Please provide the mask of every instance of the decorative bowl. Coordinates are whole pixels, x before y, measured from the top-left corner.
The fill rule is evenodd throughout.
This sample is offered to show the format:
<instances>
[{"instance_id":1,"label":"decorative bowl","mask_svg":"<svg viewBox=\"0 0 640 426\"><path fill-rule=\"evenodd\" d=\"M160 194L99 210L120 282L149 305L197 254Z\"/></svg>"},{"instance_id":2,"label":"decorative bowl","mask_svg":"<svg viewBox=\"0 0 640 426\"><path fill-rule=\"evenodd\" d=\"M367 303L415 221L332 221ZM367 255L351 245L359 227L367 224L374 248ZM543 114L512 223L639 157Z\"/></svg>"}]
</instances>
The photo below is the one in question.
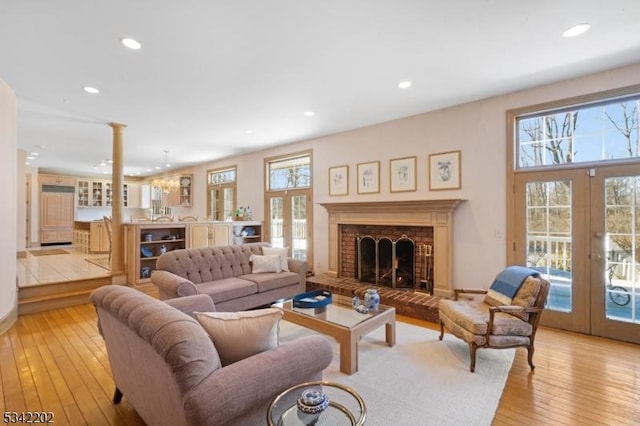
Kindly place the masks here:
<instances>
[{"instance_id":1,"label":"decorative bowl","mask_svg":"<svg viewBox=\"0 0 640 426\"><path fill-rule=\"evenodd\" d=\"M141 246L141 252L142 256L147 257L152 257L153 255L153 253L151 249L147 246Z\"/></svg>"}]
</instances>

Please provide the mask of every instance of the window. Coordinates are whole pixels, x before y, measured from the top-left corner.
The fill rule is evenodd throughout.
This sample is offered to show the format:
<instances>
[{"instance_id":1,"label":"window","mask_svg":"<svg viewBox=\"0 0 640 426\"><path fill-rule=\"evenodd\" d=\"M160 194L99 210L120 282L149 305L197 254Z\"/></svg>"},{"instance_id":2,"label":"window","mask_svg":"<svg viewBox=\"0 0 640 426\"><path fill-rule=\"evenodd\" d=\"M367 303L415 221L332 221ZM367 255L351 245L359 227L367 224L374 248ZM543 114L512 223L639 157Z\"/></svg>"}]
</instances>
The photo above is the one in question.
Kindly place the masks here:
<instances>
[{"instance_id":1,"label":"window","mask_svg":"<svg viewBox=\"0 0 640 426\"><path fill-rule=\"evenodd\" d=\"M589 104L576 105L556 110L516 117L517 168L522 169L546 166L556 166L574 163L588 163L637 158L639 154L639 137L640 95L636 94L625 98L610 99Z\"/></svg>"},{"instance_id":2,"label":"window","mask_svg":"<svg viewBox=\"0 0 640 426\"><path fill-rule=\"evenodd\" d=\"M312 246L312 236L310 231L313 227L312 214L313 210L311 178L312 151L306 151L279 157L265 158L265 165L266 185L268 189L265 194L265 239L275 247L288 247L291 256L297 259L306 260L313 266Z\"/></svg>"},{"instance_id":3,"label":"window","mask_svg":"<svg viewBox=\"0 0 640 426\"><path fill-rule=\"evenodd\" d=\"M311 187L311 158L310 154L306 153L296 156L276 159L268 162L267 173L268 190L275 191L290 189L302 189Z\"/></svg>"},{"instance_id":4,"label":"window","mask_svg":"<svg viewBox=\"0 0 640 426\"><path fill-rule=\"evenodd\" d=\"M233 213L236 207L236 179L237 175L236 166L221 168L208 171L208 200L207 215L213 220L231 220L233 217Z\"/></svg>"}]
</instances>

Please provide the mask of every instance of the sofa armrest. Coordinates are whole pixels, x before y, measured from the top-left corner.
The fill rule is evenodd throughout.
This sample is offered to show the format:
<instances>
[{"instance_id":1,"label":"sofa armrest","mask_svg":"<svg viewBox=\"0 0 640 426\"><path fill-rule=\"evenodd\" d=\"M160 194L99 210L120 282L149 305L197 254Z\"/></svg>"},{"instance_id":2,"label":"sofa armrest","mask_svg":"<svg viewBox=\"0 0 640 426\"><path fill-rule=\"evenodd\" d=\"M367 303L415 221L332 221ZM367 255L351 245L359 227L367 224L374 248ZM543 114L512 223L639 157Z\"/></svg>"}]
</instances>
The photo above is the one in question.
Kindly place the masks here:
<instances>
[{"instance_id":1,"label":"sofa armrest","mask_svg":"<svg viewBox=\"0 0 640 426\"><path fill-rule=\"evenodd\" d=\"M208 295L203 294L169 299L165 300L166 303L179 310L195 318L193 314L195 312L215 312L215 306L212 300Z\"/></svg>"},{"instance_id":2,"label":"sofa armrest","mask_svg":"<svg viewBox=\"0 0 640 426\"><path fill-rule=\"evenodd\" d=\"M463 294L476 294L474 295L482 294L486 294L487 290L483 289L469 288L456 288L458 289L454 289L454 300L458 300L459 296Z\"/></svg>"},{"instance_id":3,"label":"sofa armrest","mask_svg":"<svg viewBox=\"0 0 640 426\"><path fill-rule=\"evenodd\" d=\"M308 269L308 262L306 261L292 258L288 258L288 267L290 271L298 274L300 278L301 291L306 291L306 277Z\"/></svg>"},{"instance_id":4,"label":"sofa armrest","mask_svg":"<svg viewBox=\"0 0 640 426\"><path fill-rule=\"evenodd\" d=\"M280 393L291 386L315 379L332 362L332 345L325 336L313 335L299 338L291 342L247 358L217 370L185 395L184 404L188 424L224 424L247 412L252 407L266 405Z\"/></svg>"},{"instance_id":5,"label":"sofa armrest","mask_svg":"<svg viewBox=\"0 0 640 426\"><path fill-rule=\"evenodd\" d=\"M160 300L172 299L172 298L189 296L198 294L197 286L194 283L187 279L167 271L159 270L154 270L151 276L151 282L159 288L159 296Z\"/></svg>"}]
</instances>

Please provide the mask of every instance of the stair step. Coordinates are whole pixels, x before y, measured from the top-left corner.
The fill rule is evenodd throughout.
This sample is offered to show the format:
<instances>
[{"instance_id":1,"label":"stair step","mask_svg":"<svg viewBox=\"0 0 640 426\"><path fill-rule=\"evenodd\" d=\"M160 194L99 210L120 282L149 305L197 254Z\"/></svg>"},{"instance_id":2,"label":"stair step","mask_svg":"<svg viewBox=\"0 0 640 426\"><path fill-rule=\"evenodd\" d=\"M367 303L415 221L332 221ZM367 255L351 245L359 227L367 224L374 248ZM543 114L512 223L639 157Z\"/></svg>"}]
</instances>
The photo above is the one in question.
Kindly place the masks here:
<instances>
[{"instance_id":1,"label":"stair step","mask_svg":"<svg viewBox=\"0 0 640 426\"><path fill-rule=\"evenodd\" d=\"M18 297L18 314L20 315L62 308L76 305L89 303L89 296L93 290L105 285L111 285L111 281L110 277L104 277L92 279L66 282L24 287L19 288Z\"/></svg>"}]
</instances>

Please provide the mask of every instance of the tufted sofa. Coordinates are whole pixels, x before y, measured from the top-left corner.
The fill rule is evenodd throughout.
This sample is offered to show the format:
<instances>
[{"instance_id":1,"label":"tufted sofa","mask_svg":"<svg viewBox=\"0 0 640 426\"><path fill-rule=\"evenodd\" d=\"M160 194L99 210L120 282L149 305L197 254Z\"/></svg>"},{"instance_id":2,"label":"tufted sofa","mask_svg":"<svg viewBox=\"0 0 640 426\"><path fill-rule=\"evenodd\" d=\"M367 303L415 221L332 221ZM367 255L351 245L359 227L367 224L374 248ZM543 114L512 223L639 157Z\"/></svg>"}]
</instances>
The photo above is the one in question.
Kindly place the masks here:
<instances>
[{"instance_id":1,"label":"tufted sofa","mask_svg":"<svg viewBox=\"0 0 640 426\"><path fill-rule=\"evenodd\" d=\"M289 258L288 265L289 272L252 273L251 255L262 255L262 247L270 247L268 243L261 242L236 245L177 250L168 252L159 257L156 268L151 277L151 282L159 288L159 295L161 300L200 294L205 294L211 297L218 311L239 311L265 305L282 298L288 298L305 291L308 262Z\"/></svg>"},{"instance_id":2,"label":"tufted sofa","mask_svg":"<svg viewBox=\"0 0 640 426\"><path fill-rule=\"evenodd\" d=\"M201 295L179 298L163 302L133 288L110 284L96 290L89 296L97 311L99 330L104 339L116 388L113 401L116 405L124 396L148 425L263 425L269 404L279 393L296 384L321 379L323 370L331 363L333 347L325 337L316 335L300 337L290 342L258 353L222 367L218 350L207 332L192 315L194 311L215 311L210 297Z\"/></svg>"}]
</instances>

